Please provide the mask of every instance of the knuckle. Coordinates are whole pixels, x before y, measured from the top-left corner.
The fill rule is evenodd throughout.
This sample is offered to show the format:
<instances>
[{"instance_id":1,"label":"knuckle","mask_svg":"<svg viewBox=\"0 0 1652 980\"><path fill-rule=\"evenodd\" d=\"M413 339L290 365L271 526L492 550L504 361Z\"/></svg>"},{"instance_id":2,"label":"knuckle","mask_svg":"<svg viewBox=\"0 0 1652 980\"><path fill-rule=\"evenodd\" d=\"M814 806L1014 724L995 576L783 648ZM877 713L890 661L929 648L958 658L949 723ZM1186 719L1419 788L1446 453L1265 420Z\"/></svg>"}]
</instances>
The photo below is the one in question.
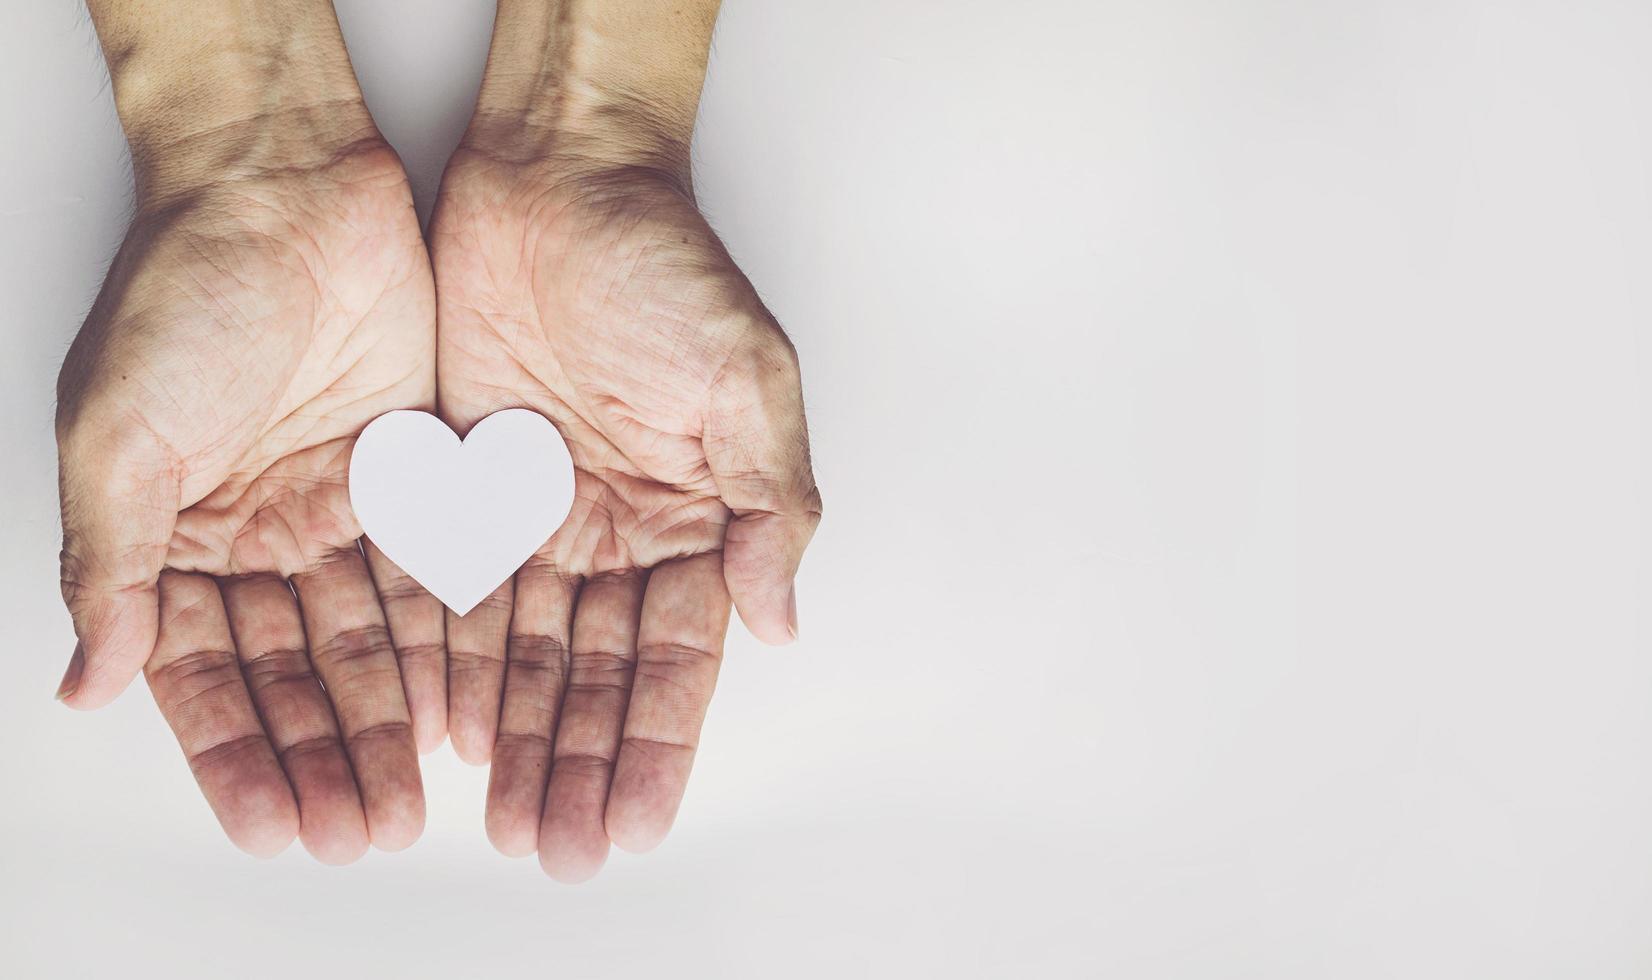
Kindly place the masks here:
<instances>
[{"instance_id":1,"label":"knuckle","mask_svg":"<svg viewBox=\"0 0 1652 980\"><path fill-rule=\"evenodd\" d=\"M238 660L234 651L215 649L204 649L185 653L157 665L151 660L148 675L152 685L166 692L173 692L184 702L204 692L241 679Z\"/></svg>"},{"instance_id":2,"label":"knuckle","mask_svg":"<svg viewBox=\"0 0 1652 980\"><path fill-rule=\"evenodd\" d=\"M388 578L379 588L379 596L386 607L411 601L428 600L434 598L426 590L410 577L401 575Z\"/></svg>"},{"instance_id":3,"label":"knuckle","mask_svg":"<svg viewBox=\"0 0 1652 980\"><path fill-rule=\"evenodd\" d=\"M72 612L80 608L89 596L90 590L86 584L86 568L74 532L65 528L63 548L60 553L60 587L63 599Z\"/></svg>"},{"instance_id":4,"label":"knuckle","mask_svg":"<svg viewBox=\"0 0 1652 980\"><path fill-rule=\"evenodd\" d=\"M750 344L760 367L779 372L796 372L799 367L799 359L795 346L782 329L766 319L755 324L750 333Z\"/></svg>"},{"instance_id":5,"label":"knuckle","mask_svg":"<svg viewBox=\"0 0 1652 980\"><path fill-rule=\"evenodd\" d=\"M541 763L550 754L553 740L547 732L520 730L518 731L500 731L495 738L494 755L496 765L501 760L527 760Z\"/></svg>"},{"instance_id":6,"label":"knuckle","mask_svg":"<svg viewBox=\"0 0 1652 980\"><path fill-rule=\"evenodd\" d=\"M675 699L690 708L703 710L715 685L721 662L721 652L679 643L660 643L641 648L634 671L634 683L640 686L644 684L673 691Z\"/></svg>"},{"instance_id":7,"label":"knuckle","mask_svg":"<svg viewBox=\"0 0 1652 980\"><path fill-rule=\"evenodd\" d=\"M455 647L448 650L448 669L450 675L464 673L497 672L502 670L505 662L501 656L477 650Z\"/></svg>"},{"instance_id":8,"label":"knuckle","mask_svg":"<svg viewBox=\"0 0 1652 980\"><path fill-rule=\"evenodd\" d=\"M514 604L511 584L508 580L504 585L486 597L465 616L474 618L479 612L487 611L508 616L511 612Z\"/></svg>"},{"instance_id":9,"label":"knuckle","mask_svg":"<svg viewBox=\"0 0 1652 980\"><path fill-rule=\"evenodd\" d=\"M591 777L596 776L606 777L614 765L613 760L602 755L588 752L569 752L555 756L554 767L555 774L564 778L571 775Z\"/></svg>"},{"instance_id":10,"label":"knuckle","mask_svg":"<svg viewBox=\"0 0 1652 980\"><path fill-rule=\"evenodd\" d=\"M592 650L577 652L573 655L570 676L570 686L588 690L602 690L623 691L629 688L635 665L631 656L624 652Z\"/></svg>"},{"instance_id":11,"label":"knuckle","mask_svg":"<svg viewBox=\"0 0 1652 980\"><path fill-rule=\"evenodd\" d=\"M386 655L392 655L392 648L386 627L375 624L344 629L326 638L314 648L313 655L315 663L334 669L354 665L364 665Z\"/></svg>"},{"instance_id":12,"label":"knuckle","mask_svg":"<svg viewBox=\"0 0 1652 980\"><path fill-rule=\"evenodd\" d=\"M342 752L342 744L337 734L328 733L301 738L281 748L278 755L284 765L289 765L298 760L313 756L337 753Z\"/></svg>"},{"instance_id":13,"label":"knuckle","mask_svg":"<svg viewBox=\"0 0 1652 980\"><path fill-rule=\"evenodd\" d=\"M366 725L347 734L347 741L352 746L359 746L363 743L376 742L386 742L393 743L404 742L411 745L413 740L412 726L409 720L395 719Z\"/></svg>"},{"instance_id":14,"label":"knuckle","mask_svg":"<svg viewBox=\"0 0 1652 980\"><path fill-rule=\"evenodd\" d=\"M445 654L445 644L439 640L424 642L395 644L395 652L398 660L402 665L433 663L439 666Z\"/></svg>"},{"instance_id":15,"label":"knuckle","mask_svg":"<svg viewBox=\"0 0 1652 980\"><path fill-rule=\"evenodd\" d=\"M630 734L623 737L622 742L623 746L654 762L668 762L685 752L692 753L697 749L697 739L686 735L659 735L647 736Z\"/></svg>"},{"instance_id":16,"label":"knuckle","mask_svg":"<svg viewBox=\"0 0 1652 980\"><path fill-rule=\"evenodd\" d=\"M687 643L662 641L640 645L638 652L638 665L646 664L652 667L664 667L686 669L699 669L720 663L722 651L712 648L702 647Z\"/></svg>"},{"instance_id":17,"label":"knuckle","mask_svg":"<svg viewBox=\"0 0 1652 980\"><path fill-rule=\"evenodd\" d=\"M748 330L734 345L713 381L713 398L729 410L746 410L779 396L789 396L801 389L800 363L795 347L779 328L764 324Z\"/></svg>"},{"instance_id":18,"label":"knuckle","mask_svg":"<svg viewBox=\"0 0 1652 980\"><path fill-rule=\"evenodd\" d=\"M191 770L197 774L228 766L232 766L235 760L250 752L255 752L267 742L262 732L236 736L213 743L191 754L188 760Z\"/></svg>"},{"instance_id":19,"label":"knuckle","mask_svg":"<svg viewBox=\"0 0 1652 980\"><path fill-rule=\"evenodd\" d=\"M308 682L312 677L311 666L306 651L296 647L284 647L264 650L248 658L241 668L251 687L261 689L274 685Z\"/></svg>"},{"instance_id":20,"label":"knuckle","mask_svg":"<svg viewBox=\"0 0 1652 980\"><path fill-rule=\"evenodd\" d=\"M811 482L810 488L804 496L804 502L802 517L811 532L819 526L823 516L823 500L819 488Z\"/></svg>"},{"instance_id":21,"label":"knuckle","mask_svg":"<svg viewBox=\"0 0 1652 980\"><path fill-rule=\"evenodd\" d=\"M545 634L511 632L508 640L507 659L512 665L531 669L562 670L568 659L567 645L562 638Z\"/></svg>"}]
</instances>

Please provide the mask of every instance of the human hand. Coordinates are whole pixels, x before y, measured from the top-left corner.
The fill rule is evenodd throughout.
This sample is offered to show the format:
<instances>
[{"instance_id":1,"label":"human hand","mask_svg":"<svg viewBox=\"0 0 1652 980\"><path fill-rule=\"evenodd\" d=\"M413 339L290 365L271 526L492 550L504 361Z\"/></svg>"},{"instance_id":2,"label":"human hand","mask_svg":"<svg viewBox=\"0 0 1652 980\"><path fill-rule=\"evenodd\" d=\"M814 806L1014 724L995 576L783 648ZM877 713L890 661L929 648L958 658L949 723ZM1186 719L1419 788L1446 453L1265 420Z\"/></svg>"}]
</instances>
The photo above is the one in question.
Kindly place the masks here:
<instances>
[{"instance_id":1,"label":"human hand","mask_svg":"<svg viewBox=\"0 0 1652 980\"><path fill-rule=\"evenodd\" d=\"M369 547L364 558L344 483L351 445L366 422L391 409L434 406L434 294L429 264L403 171L362 106L331 13L302 2L263 12L234 3L192 7L191 28L211 46L197 51L164 30L177 21L161 15L146 21L110 0L92 4L133 153L138 199L133 223L60 375L58 431L64 531L63 588L79 641L60 695L71 707L92 709L112 700L141 667L208 800L234 844L257 855L276 853L296 836L324 862L352 861L369 846L404 848L422 832L424 807L416 744L433 748L446 726L442 607ZM309 52L303 67L291 64L293 50Z\"/></svg>"},{"instance_id":2,"label":"human hand","mask_svg":"<svg viewBox=\"0 0 1652 980\"><path fill-rule=\"evenodd\" d=\"M600 47L603 71L667 70L688 51L682 70L640 85L658 101L583 103L581 94L636 90L612 77L575 78L569 66L551 65L543 82L512 69L549 47L550 5L502 3L478 112L445 177L430 231L438 301L438 388L443 417L461 433L495 410L527 406L552 419L567 440L576 470L573 513L552 540L495 594L464 618L449 616L449 731L461 758L492 764L487 810L488 836L507 855L537 852L548 874L579 881L599 870L611 841L628 850L649 850L665 836L679 806L718 670L731 600L754 635L770 643L787 643L797 631L793 577L820 515L820 500L810 468L797 361L792 347L696 208L689 186L686 150L715 4L689 4L689 23L638 24L649 5L563 14L560 28L577 38L678 40L675 48L644 57Z\"/></svg>"}]
</instances>

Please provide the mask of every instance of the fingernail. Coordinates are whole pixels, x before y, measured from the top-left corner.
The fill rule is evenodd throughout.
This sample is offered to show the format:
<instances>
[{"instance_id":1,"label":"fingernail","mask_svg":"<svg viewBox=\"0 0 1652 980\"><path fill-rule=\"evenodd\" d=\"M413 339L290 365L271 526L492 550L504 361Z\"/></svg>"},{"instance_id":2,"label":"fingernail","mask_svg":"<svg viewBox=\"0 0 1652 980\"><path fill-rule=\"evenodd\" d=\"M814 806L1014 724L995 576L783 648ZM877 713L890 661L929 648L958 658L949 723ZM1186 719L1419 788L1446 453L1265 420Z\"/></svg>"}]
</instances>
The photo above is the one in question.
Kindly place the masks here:
<instances>
[{"instance_id":1,"label":"fingernail","mask_svg":"<svg viewBox=\"0 0 1652 980\"><path fill-rule=\"evenodd\" d=\"M56 699L60 701L73 694L78 688L84 668L85 661L83 644L77 643L66 671L56 693Z\"/></svg>"},{"instance_id":2,"label":"fingernail","mask_svg":"<svg viewBox=\"0 0 1652 980\"><path fill-rule=\"evenodd\" d=\"M792 584L788 600L788 626L792 639L797 639L799 634L797 603L797 595L795 583Z\"/></svg>"}]
</instances>

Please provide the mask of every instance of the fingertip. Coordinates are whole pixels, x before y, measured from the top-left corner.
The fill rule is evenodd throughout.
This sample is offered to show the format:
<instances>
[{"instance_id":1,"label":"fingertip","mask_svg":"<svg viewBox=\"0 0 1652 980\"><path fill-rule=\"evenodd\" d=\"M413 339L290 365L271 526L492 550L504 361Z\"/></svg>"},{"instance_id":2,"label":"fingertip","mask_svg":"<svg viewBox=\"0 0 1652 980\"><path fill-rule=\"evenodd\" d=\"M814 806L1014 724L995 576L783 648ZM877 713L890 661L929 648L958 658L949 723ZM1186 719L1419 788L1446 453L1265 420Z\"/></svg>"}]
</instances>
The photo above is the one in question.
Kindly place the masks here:
<instances>
[{"instance_id":1,"label":"fingertip","mask_svg":"<svg viewBox=\"0 0 1652 980\"><path fill-rule=\"evenodd\" d=\"M533 821L518 814L507 812L497 807L489 807L485 819L486 833L491 844L501 855L512 858L522 858L534 853L538 847L537 829Z\"/></svg>"},{"instance_id":2,"label":"fingertip","mask_svg":"<svg viewBox=\"0 0 1652 980\"><path fill-rule=\"evenodd\" d=\"M776 582L744 574L739 560L725 560L724 573L725 584L736 611L749 632L760 641L771 646L787 645L797 639L795 599L795 589L789 578Z\"/></svg>"},{"instance_id":3,"label":"fingertip","mask_svg":"<svg viewBox=\"0 0 1652 980\"><path fill-rule=\"evenodd\" d=\"M765 644L776 646L789 644L799 637L795 575L798 564L797 557L789 557L784 523L770 514L738 521L730 528L725 546L723 573L725 586L737 612L751 634Z\"/></svg>"},{"instance_id":4,"label":"fingertip","mask_svg":"<svg viewBox=\"0 0 1652 980\"><path fill-rule=\"evenodd\" d=\"M248 811L232 823L225 823L225 831L234 845L247 854L262 859L272 858L283 852L299 836L300 824L298 810L289 793L277 793L273 791L257 794L265 799L256 799L251 793L240 802Z\"/></svg>"},{"instance_id":5,"label":"fingertip","mask_svg":"<svg viewBox=\"0 0 1652 980\"><path fill-rule=\"evenodd\" d=\"M569 839L551 838L539 852L541 869L546 875L562 884L575 885L591 880L605 865L609 849L607 839L601 840L600 847Z\"/></svg>"},{"instance_id":6,"label":"fingertip","mask_svg":"<svg viewBox=\"0 0 1652 980\"><path fill-rule=\"evenodd\" d=\"M400 663L403 674L405 696L411 728L411 735L417 753L421 755L429 754L439 748L447 738L449 727L449 708L444 685L432 691L429 685L412 683L406 672L409 668L404 658Z\"/></svg>"},{"instance_id":7,"label":"fingertip","mask_svg":"<svg viewBox=\"0 0 1652 980\"><path fill-rule=\"evenodd\" d=\"M364 826L347 830L326 832L315 831L308 828L301 828L299 837L304 849L320 863L330 866L345 866L360 860L369 850L370 842Z\"/></svg>"},{"instance_id":8,"label":"fingertip","mask_svg":"<svg viewBox=\"0 0 1652 980\"><path fill-rule=\"evenodd\" d=\"M409 827L399 827L384 831L372 839L372 847L387 853L400 852L412 846L422 836L423 824L421 820L417 825Z\"/></svg>"},{"instance_id":9,"label":"fingertip","mask_svg":"<svg viewBox=\"0 0 1652 980\"><path fill-rule=\"evenodd\" d=\"M455 725L449 724L448 734L456 755L467 764L480 767L488 765L492 761L493 734L475 727L461 724Z\"/></svg>"},{"instance_id":10,"label":"fingertip","mask_svg":"<svg viewBox=\"0 0 1652 980\"><path fill-rule=\"evenodd\" d=\"M130 682L130 678L127 683L118 686L102 685L96 688L87 687L59 697L59 702L76 711L93 711L106 706L116 700Z\"/></svg>"},{"instance_id":11,"label":"fingertip","mask_svg":"<svg viewBox=\"0 0 1652 980\"><path fill-rule=\"evenodd\" d=\"M241 851L262 860L271 859L284 852L296 837L296 830L289 832L282 830L271 830L244 837L240 840L232 840Z\"/></svg>"},{"instance_id":12,"label":"fingertip","mask_svg":"<svg viewBox=\"0 0 1652 980\"><path fill-rule=\"evenodd\" d=\"M77 711L90 711L104 707L118 698L132 682L141 668L136 668L114 677L109 671L96 672L86 669L80 682L70 691L58 695L57 699L66 706Z\"/></svg>"},{"instance_id":13,"label":"fingertip","mask_svg":"<svg viewBox=\"0 0 1652 980\"><path fill-rule=\"evenodd\" d=\"M402 801L398 806L383 808L387 811L369 816L369 834L372 846L380 851L395 852L408 848L419 839L424 829L426 817L424 802L422 796L412 800Z\"/></svg>"},{"instance_id":14,"label":"fingertip","mask_svg":"<svg viewBox=\"0 0 1652 980\"><path fill-rule=\"evenodd\" d=\"M797 631L785 607L775 608L773 603L767 606L760 605L754 601L748 601L743 604L737 597L734 604L749 633L761 642L770 646L787 646L797 639Z\"/></svg>"},{"instance_id":15,"label":"fingertip","mask_svg":"<svg viewBox=\"0 0 1652 980\"><path fill-rule=\"evenodd\" d=\"M475 743L462 739L455 735L452 740L455 753L462 762L475 767L485 767L491 763L491 748L485 743Z\"/></svg>"},{"instance_id":16,"label":"fingertip","mask_svg":"<svg viewBox=\"0 0 1652 980\"><path fill-rule=\"evenodd\" d=\"M357 764L356 771L359 782L365 772L379 772L380 778L367 780L363 786L363 807L368 837L373 848L388 852L401 851L415 843L423 833L426 821L426 804L415 754L407 753L404 757L399 750L395 764L378 769L370 763Z\"/></svg>"},{"instance_id":17,"label":"fingertip","mask_svg":"<svg viewBox=\"0 0 1652 980\"><path fill-rule=\"evenodd\" d=\"M348 762L336 743L330 743L320 751L302 752L288 751L285 756L287 771L299 802L300 816L299 838L306 851L319 862L329 865L345 865L360 859L371 846L363 804Z\"/></svg>"},{"instance_id":18,"label":"fingertip","mask_svg":"<svg viewBox=\"0 0 1652 980\"><path fill-rule=\"evenodd\" d=\"M84 644L77 641L73 653L58 687L55 697L59 702L74 694L79 684L84 668Z\"/></svg>"},{"instance_id":19,"label":"fingertip","mask_svg":"<svg viewBox=\"0 0 1652 980\"><path fill-rule=\"evenodd\" d=\"M658 847L668 835L671 825L671 819L661 820L656 816L622 804L618 806L611 805L605 821L605 827L609 840L623 851L634 854L646 853Z\"/></svg>"},{"instance_id":20,"label":"fingertip","mask_svg":"<svg viewBox=\"0 0 1652 980\"><path fill-rule=\"evenodd\" d=\"M686 768L677 773L632 753L628 758L623 758L610 791L604 818L604 828L609 841L627 853L643 853L653 850L666 838L675 821L687 775Z\"/></svg>"},{"instance_id":21,"label":"fingertip","mask_svg":"<svg viewBox=\"0 0 1652 980\"><path fill-rule=\"evenodd\" d=\"M135 592L113 595L75 607L75 630L79 639L57 693L57 699L75 710L91 710L105 706L117 698L141 671L154 650L158 628L158 593L153 586Z\"/></svg>"},{"instance_id":22,"label":"fingertip","mask_svg":"<svg viewBox=\"0 0 1652 980\"><path fill-rule=\"evenodd\" d=\"M438 711L416 712L413 718L414 737L417 750L420 755L427 755L439 749L447 739L448 732L444 713Z\"/></svg>"}]
</instances>

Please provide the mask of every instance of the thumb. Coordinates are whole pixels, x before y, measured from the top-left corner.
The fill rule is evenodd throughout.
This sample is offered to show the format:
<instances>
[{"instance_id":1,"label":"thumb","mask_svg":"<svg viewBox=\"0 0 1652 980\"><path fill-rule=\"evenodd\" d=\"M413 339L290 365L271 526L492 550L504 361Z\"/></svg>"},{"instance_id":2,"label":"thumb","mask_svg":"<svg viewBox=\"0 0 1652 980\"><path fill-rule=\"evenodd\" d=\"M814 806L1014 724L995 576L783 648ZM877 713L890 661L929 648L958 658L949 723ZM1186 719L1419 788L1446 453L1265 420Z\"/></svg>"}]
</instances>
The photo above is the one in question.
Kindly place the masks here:
<instances>
[{"instance_id":1,"label":"thumb","mask_svg":"<svg viewBox=\"0 0 1652 980\"><path fill-rule=\"evenodd\" d=\"M79 639L57 697L76 709L97 709L117 697L146 663L154 648L158 622L157 581L176 518L179 486L176 467L166 465L166 456L156 441L146 438L116 448L109 437L89 439L59 434L59 468L63 531L61 587Z\"/></svg>"},{"instance_id":2,"label":"thumb","mask_svg":"<svg viewBox=\"0 0 1652 980\"><path fill-rule=\"evenodd\" d=\"M727 587L742 621L757 638L769 644L786 644L796 638L798 630L794 576L822 514L821 498L812 472L796 353L776 327L770 327L760 342L732 357L716 380L702 438L708 463L721 497L733 514L725 536L724 570Z\"/></svg>"}]
</instances>

